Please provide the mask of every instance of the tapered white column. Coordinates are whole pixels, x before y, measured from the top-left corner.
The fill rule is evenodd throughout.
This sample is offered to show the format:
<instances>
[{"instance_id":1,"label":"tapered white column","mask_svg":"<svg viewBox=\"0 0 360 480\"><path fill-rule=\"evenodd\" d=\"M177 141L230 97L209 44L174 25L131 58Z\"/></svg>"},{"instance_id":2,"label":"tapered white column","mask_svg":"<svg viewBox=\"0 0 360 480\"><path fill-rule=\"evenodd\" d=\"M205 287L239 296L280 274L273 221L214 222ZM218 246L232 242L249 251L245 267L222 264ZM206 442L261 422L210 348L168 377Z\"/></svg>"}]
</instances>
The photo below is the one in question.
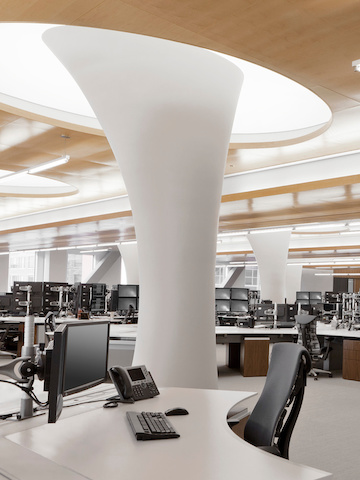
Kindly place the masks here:
<instances>
[{"instance_id":1,"label":"tapered white column","mask_svg":"<svg viewBox=\"0 0 360 480\"><path fill-rule=\"evenodd\" d=\"M277 303L284 303L286 296L286 274L288 253L291 231L278 231L280 232L262 233L254 233L247 236L252 247L257 261L260 276L261 290L261 298L264 300L271 300Z\"/></svg>"},{"instance_id":2,"label":"tapered white column","mask_svg":"<svg viewBox=\"0 0 360 480\"><path fill-rule=\"evenodd\" d=\"M139 253L140 303L138 334L134 358L135 365L145 363L160 386L180 386L213 388L217 386L214 316L214 282L217 224L225 162L232 125L243 75L237 67L215 54L199 48L149 37L119 32L75 27L58 27L45 32L43 39L71 73L88 99L102 126L120 166L129 195L134 220Z\"/></svg>"},{"instance_id":3,"label":"tapered white column","mask_svg":"<svg viewBox=\"0 0 360 480\"><path fill-rule=\"evenodd\" d=\"M296 292L301 291L302 272L303 268L301 265L287 265L286 274L286 295L287 303L291 304L296 302Z\"/></svg>"},{"instance_id":4,"label":"tapered white column","mask_svg":"<svg viewBox=\"0 0 360 480\"><path fill-rule=\"evenodd\" d=\"M138 251L137 244L120 244L118 247L124 263L126 274L127 284L139 284L139 270L138 255Z\"/></svg>"}]
</instances>

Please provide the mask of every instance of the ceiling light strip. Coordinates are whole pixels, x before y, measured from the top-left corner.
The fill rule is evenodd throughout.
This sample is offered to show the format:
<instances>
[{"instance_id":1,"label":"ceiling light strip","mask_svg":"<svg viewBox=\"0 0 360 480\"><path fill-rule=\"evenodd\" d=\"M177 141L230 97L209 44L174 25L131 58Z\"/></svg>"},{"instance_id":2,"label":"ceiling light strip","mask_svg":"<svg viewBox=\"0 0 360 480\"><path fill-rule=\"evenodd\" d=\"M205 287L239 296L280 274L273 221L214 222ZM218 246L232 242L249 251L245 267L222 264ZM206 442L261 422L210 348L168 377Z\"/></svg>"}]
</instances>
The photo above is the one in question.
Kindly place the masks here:
<instances>
[{"instance_id":1,"label":"ceiling light strip","mask_svg":"<svg viewBox=\"0 0 360 480\"><path fill-rule=\"evenodd\" d=\"M343 157L355 154L360 153L360 149L351 151L335 154L317 157L309 159L292 162L265 167L254 169L236 173L230 174L225 175L225 178L230 177L245 175L266 171L270 171L283 168L294 166L311 163L318 161L327 160L334 158Z\"/></svg>"}]
</instances>

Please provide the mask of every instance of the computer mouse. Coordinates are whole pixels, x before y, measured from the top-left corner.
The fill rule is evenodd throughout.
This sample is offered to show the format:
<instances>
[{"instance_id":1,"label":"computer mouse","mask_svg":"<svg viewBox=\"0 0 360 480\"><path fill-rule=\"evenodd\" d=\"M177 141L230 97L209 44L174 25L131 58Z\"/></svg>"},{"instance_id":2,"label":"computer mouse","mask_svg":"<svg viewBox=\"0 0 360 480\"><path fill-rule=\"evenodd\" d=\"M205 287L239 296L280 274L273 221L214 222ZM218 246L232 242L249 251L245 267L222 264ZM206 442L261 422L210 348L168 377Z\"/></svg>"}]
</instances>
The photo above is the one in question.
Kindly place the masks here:
<instances>
[{"instance_id":1,"label":"computer mouse","mask_svg":"<svg viewBox=\"0 0 360 480\"><path fill-rule=\"evenodd\" d=\"M185 415L189 414L189 412L184 408L179 407L175 407L175 408L168 409L165 413L166 416Z\"/></svg>"}]
</instances>

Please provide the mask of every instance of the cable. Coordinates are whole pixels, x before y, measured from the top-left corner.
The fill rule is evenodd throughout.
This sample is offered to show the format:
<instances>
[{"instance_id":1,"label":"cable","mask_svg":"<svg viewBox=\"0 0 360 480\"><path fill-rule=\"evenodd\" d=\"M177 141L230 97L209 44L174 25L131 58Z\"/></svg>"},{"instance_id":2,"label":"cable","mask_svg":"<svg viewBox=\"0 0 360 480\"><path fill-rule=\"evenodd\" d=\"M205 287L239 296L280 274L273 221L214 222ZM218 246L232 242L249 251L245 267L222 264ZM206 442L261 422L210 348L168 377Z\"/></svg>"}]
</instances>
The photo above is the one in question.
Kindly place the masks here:
<instances>
[{"instance_id":1,"label":"cable","mask_svg":"<svg viewBox=\"0 0 360 480\"><path fill-rule=\"evenodd\" d=\"M0 379L0 382L7 383L11 385L13 385L19 388L27 394L35 403L41 407L46 407L48 406L48 402L41 402L37 397L33 390L20 384L6 380Z\"/></svg>"}]
</instances>

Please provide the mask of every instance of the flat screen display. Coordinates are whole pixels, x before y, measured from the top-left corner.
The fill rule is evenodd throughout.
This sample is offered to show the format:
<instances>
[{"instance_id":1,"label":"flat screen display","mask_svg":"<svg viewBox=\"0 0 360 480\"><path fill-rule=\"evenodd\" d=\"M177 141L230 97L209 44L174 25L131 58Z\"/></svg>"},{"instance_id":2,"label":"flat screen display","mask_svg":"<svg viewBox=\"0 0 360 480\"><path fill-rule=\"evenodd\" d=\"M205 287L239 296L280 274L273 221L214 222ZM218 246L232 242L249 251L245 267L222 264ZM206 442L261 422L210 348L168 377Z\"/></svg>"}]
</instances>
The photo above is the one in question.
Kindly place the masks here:
<instances>
[{"instance_id":1,"label":"flat screen display","mask_svg":"<svg viewBox=\"0 0 360 480\"><path fill-rule=\"evenodd\" d=\"M65 353L64 384L63 389L65 395L91 386L95 383L101 383L106 378L108 349L106 339L107 335L108 323L103 324L91 325L79 325L77 328L73 327L68 328L67 339Z\"/></svg>"},{"instance_id":2,"label":"flat screen display","mask_svg":"<svg viewBox=\"0 0 360 480\"><path fill-rule=\"evenodd\" d=\"M54 339L47 351L46 360L50 365L45 365L50 374L48 385L49 393L49 410L48 423L55 423L62 411L63 397L72 393L78 392L99 384L105 381L107 377L107 368L109 333L109 322L76 322L61 325L54 331Z\"/></svg>"},{"instance_id":3,"label":"flat screen display","mask_svg":"<svg viewBox=\"0 0 360 480\"><path fill-rule=\"evenodd\" d=\"M119 311L128 311L130 306L132 306L134 310L137 310L137 300L136 298L132 298L128 297L130 298L118 298L118 302L117 309Z\"/></svg>"},{"instance_id":4,"label":"flat screen display","mask_svg":"<svg viewBox=\"0 0 360 480\"><path fill-rule=\"evenodd\" d=\"M230 300L217 300L215 301L216 305L216 311L224 313L225 312L229 312L230 310Z\"/></svg>"},{"instance_id":5,"label":"flat screen display","mask_svg":"<svg viewBox=\"0 0 360 480\"><path fill-rule=\"evenodd\" d=\"M234 300L239 300L248 301L248 289L244 288L232 288L231 291L231 299Z\"/></svg>"},{"instance_id":6,"label":"flat screen display","mask_svg":"<svg viewBox=\"0 0 360 480\"><path fill-rule=\"evenodd\" d=\"M118 296L121 297L137 297L138 295L138 285L125 285L119 284L118 287Z\"/></svg>"},{"instance_id":7,"label":"flat screen display","mask_svg":"<svg viewBox=\"0 0 360 480\"><path fill-rule=\"evenodd\" d=\"M146 379L141 368L131 368L127 370L132 381L137 381Z\"/></svg>"},{"instance_id":8,"label":"flat screen display","mask_svg":"<svg viewBox=\"0 0 360 480\"><path fill-rule=\"evenodd\" d=\"M231 312L236 312L247 313L248 311L248 303L247 301L237 300L231 300Z\"/></svg>"},{"instance_id":9,"label":"flat screen display","mask_svg":"<svg viewBox=\"0 0 360 480\"><path fill-rule=\"evenodd\" d=\"M298 291L300 292L296 292L296 299L299 300L309 300L310 297L310 293L308 292L304 292Z\"/></svg>"},{"instance_id":10,"label":"flat screen display","mask_svg":"<svg viewBox=\"0 0 360 480\"><path fill-rule=\"evenodd\" d=\"M229 300L231 297L231 292L230 288L216 288L215 291L215 299L218 300Z\"/></svg>"}]
</instances>

